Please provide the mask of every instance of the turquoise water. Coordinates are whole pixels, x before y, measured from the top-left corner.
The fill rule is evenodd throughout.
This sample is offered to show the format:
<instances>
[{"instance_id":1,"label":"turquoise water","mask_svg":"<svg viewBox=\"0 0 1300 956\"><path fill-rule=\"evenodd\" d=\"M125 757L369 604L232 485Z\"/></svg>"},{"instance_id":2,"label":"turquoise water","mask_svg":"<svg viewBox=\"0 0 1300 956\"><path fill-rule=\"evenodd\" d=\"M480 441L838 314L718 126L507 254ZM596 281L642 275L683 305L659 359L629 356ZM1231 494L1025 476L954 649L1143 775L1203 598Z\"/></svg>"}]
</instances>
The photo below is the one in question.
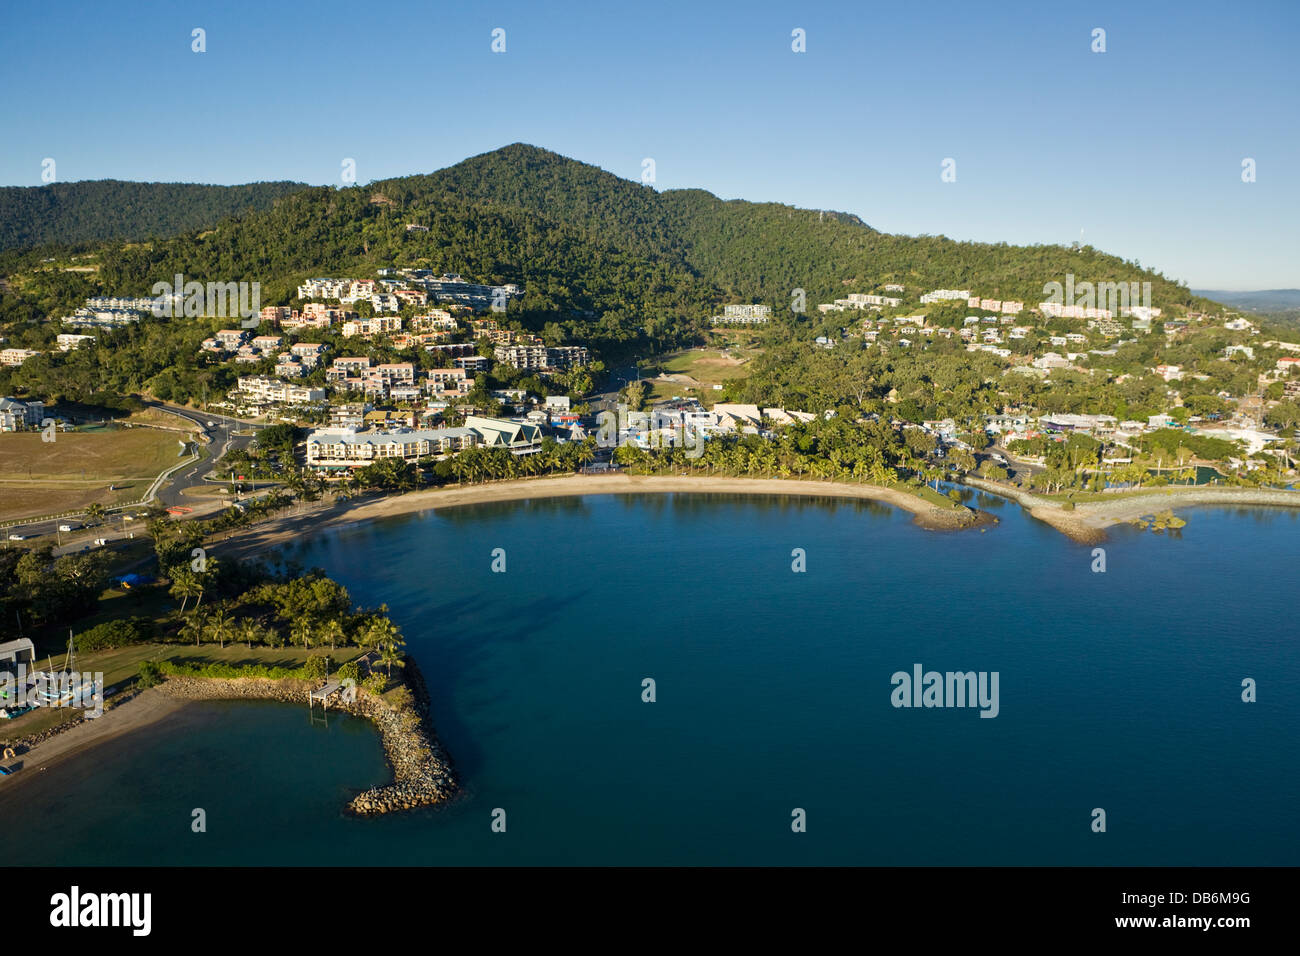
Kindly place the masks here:
<instances>
[{"instance_id":1,"label":"turquoise water","mask_svg":"<svg viewBox=\"0 0 1300 956\"><path fill-rule=\"evenodd\" d=\"M431 687L434 720L467 790L454 806L370 821L342 816L349 794L386 778L376 733L364 722L337 715L312 727L304 708L266 703L201 704L178 719L113 743L0 798L9 863L558 864L1297 864L1300 855L1294 796L1300 789L1300 669L1295 622L1300 514L1281 510L1192 509L1180 537L1117 528L1106 546L1106 574L1092 573L1092 548L1075 544L994 497L978 496L1002 521L985 532L922 532L902 513L873 503L675 495L577 498L467 507L339 529L292 545L286 556L339 577L361 604L388 603ZM891 707L891 674L919 663L933 670L998 671L1000 714L981 720L976 709ZM192 808L208 810L208 833L190 833ZM1241 702L1241 680L1257 680L1259 703ZM1090 832L1094 807L1107 810L1107 833ZM807 811L807 833L791 832L792 809ZM490 571L494 548L506 549L506 573ZM805 549L807 572L791 572L793 548ZM506 833L491 832L493 809L506 810ZM640 699L645 677L656 680L656 703Z\"/></svg>"}]
</instances>

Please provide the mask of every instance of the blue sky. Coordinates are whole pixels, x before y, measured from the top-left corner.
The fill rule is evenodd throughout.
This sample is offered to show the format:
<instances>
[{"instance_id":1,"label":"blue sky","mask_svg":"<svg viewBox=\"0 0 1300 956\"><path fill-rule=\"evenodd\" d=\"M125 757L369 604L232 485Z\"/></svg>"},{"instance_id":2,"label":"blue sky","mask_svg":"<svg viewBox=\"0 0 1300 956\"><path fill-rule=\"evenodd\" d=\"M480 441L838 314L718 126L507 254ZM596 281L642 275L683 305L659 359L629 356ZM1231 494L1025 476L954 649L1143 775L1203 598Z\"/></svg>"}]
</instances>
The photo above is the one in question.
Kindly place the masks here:
<instances>
[{"instance_id":1,"label":"blue sky","mask_svg":"<svg viewBox=\"0 0 1300 956\"><path fill-rule=\"evenodd\" d=\"M343 158L355 158L358 182L432 170L514 141L531 142L637 180L645 157L655 159L657 188L702 187L721 196L851 211L883 231L1016 243L1085 241L1200 288L1300 288L1300 109L1300 2L1064 3L821 3L333 2L96 2L8 5L0 41L0 184L40 186L42 159L54 158L59 181L106 178L227 183L279 179L338 184ZM791 52L791 30L805 29L807 53ZM191 30L205 29L207 52L191 52ZM491 30L506 30L506 53L491 52ZM1092 53L1092 30L1106 29L1106 53ZM956 160L956 182L940 182L943 159ZM1241 163L1256 161L1257 182L1242 183Z\"/></svg>"}]
</instances>

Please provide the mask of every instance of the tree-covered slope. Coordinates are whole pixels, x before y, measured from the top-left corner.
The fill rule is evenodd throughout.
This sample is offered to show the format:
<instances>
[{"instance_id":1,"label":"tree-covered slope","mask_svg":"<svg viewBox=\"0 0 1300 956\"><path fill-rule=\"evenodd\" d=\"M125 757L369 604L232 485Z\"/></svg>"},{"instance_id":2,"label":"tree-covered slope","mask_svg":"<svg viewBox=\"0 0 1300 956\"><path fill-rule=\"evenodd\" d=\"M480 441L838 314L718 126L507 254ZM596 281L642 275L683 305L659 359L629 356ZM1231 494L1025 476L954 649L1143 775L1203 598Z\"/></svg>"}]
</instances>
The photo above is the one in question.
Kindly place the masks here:
<instances>
[{"instance_id":1,"label":"tree-covered slope","mask_svg":"<svg viewBox=\"0 0 1300 956\"><path fill-rule=\"evenodd\" d=\"M110 242L88 252L97 274L73 280L68 272L12 283L24 295L28 314L70 307L86 289L137 295L178 272L198 281L259 281L264 303L288 302L300 280L313 275L372 275L380 266L419 265L484 281L521 283L529 294L513 306L529 324L570 323L575 327L615 312L618 327L654 327L683 318L704 319L720 301L766 301L784 311L795 288L805 289L809 314L816 304L889 281L903 282L912 294L935 287L964 288L992 297L1041 301L1043 284L1073 273L1080 282L1152 282L1155 305L1189 304L1189 291L1131 263L1092 249L957 242L941 237L893 236L875 231L853 215L721 199L699 189L661 192L536 147L515 144L432 173L341 189L308 186L278 199L267 209L243 211L211 227L148 243ZM43 252L10 252L0 257L0 275L38 269ZM0 311L0 321L15 315L12 293Z\"/></svg>"},{"instance_id":2,"label":"tree-covered slope","mask_svg":"<svg viewBox=\"0 0 1300 956\"><path fill-rule=\"evenodd\" d=\"M210 226L240 211L268 209L278 198L303 188L303 184L288 182L264 182L233 186L168 183L145 183L106 180L53 184L37 187L0 187L0 250L55 244L74 244L112 240L131 240L173 235Z\"/></svg>"},{"instance_id":3,"label":"tree-covered slope","mask_svg":"<svg viewBox=\"0 0 1300 956\"><path fill-rule=\"evenodd\" d=\"M549 151L515 143L430 175L397 181L411 194L445 194L486 207L522 209L580 228L633 253L662 255L680 264L723 296L787 304L793 289L804 288L811 304L863 290L880 281L897 281L916 289L959 286L989 297L1041 301L1043 284L1074 274L1078 282L1150 282L1156 304L1190 304L1192 297L1186 289L1137 265L1088 247L1073 249L1057 245L1021 246L954 241L944 237L888 235L871 228L855 215L739 200L724 201L702 189L671 190L663 193Z\"/></svg>"}]
</instances>

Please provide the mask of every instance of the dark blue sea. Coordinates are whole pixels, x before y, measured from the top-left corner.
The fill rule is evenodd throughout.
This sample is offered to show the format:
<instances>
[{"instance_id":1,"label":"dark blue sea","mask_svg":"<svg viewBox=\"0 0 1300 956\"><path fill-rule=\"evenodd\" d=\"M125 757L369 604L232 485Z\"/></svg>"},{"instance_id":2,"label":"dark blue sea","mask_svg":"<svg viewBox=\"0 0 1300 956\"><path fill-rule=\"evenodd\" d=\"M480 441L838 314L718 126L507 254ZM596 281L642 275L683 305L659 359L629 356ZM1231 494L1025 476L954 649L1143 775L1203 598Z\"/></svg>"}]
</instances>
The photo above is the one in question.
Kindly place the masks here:
<instances>
[{"instance_id":1,"label":"dark blue sea","mask_svg":"<svg viewBox=\"0 0 1300 956\"><path fill-rule=\"evenodd\" d=\"M1113 529L1099 574L1092 547L1074 543L1000 499L979 498L1001 520L984 531L926 532L889 506L846 501L675 494L570 498L466 507L337 529L293 544L284 557L340 578L360 605L388 604L429 684L435 725L466 789L453 806L376 819L349 819L341 811L352 793L387 779L377 733L365 722L336 713L312 725L305 708L264 702L205 703L56 767L0 799L6 864L1032 864L1239 865L1300 863L1300 616L1300 512L1192 508L1180 534ZM977 707L893 707L892 674L922 670L998 673L998 716L984 719ZM207 832L191 831L194 809L206 811ZM494 549L505 549L505 573L492 572ZM1243 702L1243 680L1255 681L1257 701ZM1106 832L1092 830L1096 808L1105 810ZM505 833L492 830L494 810L504 811ZM644 679L654 680L655 702L643 701ZM804 810L806 832L792 830L795 810ZM806 571L791 570L801 548Z\"/></svg>"}]
</instances>

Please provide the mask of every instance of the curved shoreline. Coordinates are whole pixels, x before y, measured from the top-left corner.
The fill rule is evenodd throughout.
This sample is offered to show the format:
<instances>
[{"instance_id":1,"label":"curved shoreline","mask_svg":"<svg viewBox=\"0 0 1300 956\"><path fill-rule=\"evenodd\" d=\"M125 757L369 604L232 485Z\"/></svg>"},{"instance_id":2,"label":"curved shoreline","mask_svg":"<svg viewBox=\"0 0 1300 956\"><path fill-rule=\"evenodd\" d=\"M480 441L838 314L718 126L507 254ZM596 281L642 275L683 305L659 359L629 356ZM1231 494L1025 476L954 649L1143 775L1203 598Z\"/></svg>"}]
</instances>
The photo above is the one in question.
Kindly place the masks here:
<instances>
[{"instance_id":1,"label":"curved shoreline","mask_svg":"<svg viewBox=\"0 0 1300 956\"><path fill-rule=\"evenodd\" d=\"M102 744L155 725L184 708L188 703L207 700L266 700L299 704L307 703L312 682L293 679L243 678L227 679L172 676L156 687L133 694L94 720L78 719L19 743L21 750L9 764L22 768L0 788L0 800L41 773ZM458 789L451 763L433 731L428 715L428 694L415 662L408 659L403 677L416 703L411 708L394 708L382 700L363 693L353 702L334 701L330 707L367 720L377 728L393 782L359 792L344 809L351 814L366 816L441 804L451 799Z\"/></svg>"},{"instance_id":2,"label":"curved shoreline","mask_svg":"<svg viewBox=\"0 0 1300 956\"><path fill-rule=\"evenodd\" d=\"M675 493L704 494L711 493L787 497L816 497L880 501L912 514L916 525L929 530L958 530L977 526L983 522L979 515L964 508L942 509L898 488L802 479L744 478L684 475L662 476L637 476L621 474L590 476L572 475L512 480L423 490L367 501L339 503L298 513L279 516L223 538L231 554L245 557L308 534L381 518L468 505L535 499L592 495Z\"/></svg>"},{"instance_id":3,"label":"curved shoreline","mask_svg":"<svg viewBox=\"0 0 1300 956\"><path fill-rule=\"evenodd\" d=\"M1118 495L1111 500L1077 502L1073 510L1066 510L1058 503L1014 487L968 476L960 482L967 486L1017 502L1027 509L1031 517L1050 525L1079 543L1092 544L1107 540L1106 528L1164 510L1193 507L1265 507L1300 508L1300 491L1219 487L1181 486L1147 490L1131 495Z\"/></svg>"},{"instance_id":4,"label":"curved shoreline","mask_svg":"<svg viewBox=\"0 0 1300 956\"><path fill-rule=\"evenodd\" d=\"M940 508L896 487L801 479L746 478L686 475L638 476L620 474L593 476L570 475L503 481L423 490L376 499L329 504L293 514L285 514L221 538L234 556L248 557L302 536L382 518L467 505L586 495L679 493L824 498L881 501L912 514L915 525L930 530L952 531L980 527L996 520L991 515L976 511ZM1197 506L1300 507L1300 491L1184 486L1145 490L1140 494L1118 496L1112 501L1081 501L1068 511L1060 503L1014 487L966 475L959 483L1021 504L1033 517L1081 544L1095 544L1107 539L1106 528L1161 510Z\"/></svg>"}]
</instances>

